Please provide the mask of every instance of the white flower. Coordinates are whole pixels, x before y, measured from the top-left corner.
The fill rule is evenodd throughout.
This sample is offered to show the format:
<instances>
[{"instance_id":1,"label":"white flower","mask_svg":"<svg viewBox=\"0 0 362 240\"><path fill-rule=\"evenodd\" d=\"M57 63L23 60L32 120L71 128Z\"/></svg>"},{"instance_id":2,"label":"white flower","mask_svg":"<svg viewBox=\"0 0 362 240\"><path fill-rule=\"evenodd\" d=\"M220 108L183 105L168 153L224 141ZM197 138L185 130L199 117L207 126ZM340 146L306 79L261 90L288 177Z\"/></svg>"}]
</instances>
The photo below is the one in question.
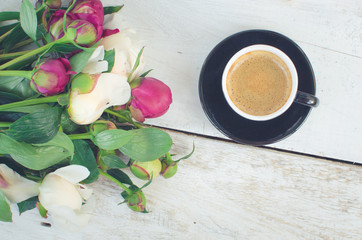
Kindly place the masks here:
<instances>
[{"instance_id":1,"label":"white flower","mask_svg":"<svg viewBox=\"0 0 362 240\"><path fill-rule=\"evenodd\" d=\"M105 50L109 50L114 49L115 51L115 60L114 65L111 72L122 76L128 77L136 61L137 57L139 53L142 48L139 43L136 39L136 34L134 30L130 29L126 29L114 34L106 37L102 39L100 45L103 45ZM136 70L132 76L132 79L141 75L144 65L143 57L141 57L139 65Z\"/></svg>"},{"instance_id":2,"label":"white flower","mask_svg":"<svg viewBox=\"0 0 362 240\"><path fill-rule=\"evenodd\" d=\"M104 110L112 106L122 105L128 102L131 96L131 89L125 76L122 77L116 74L110 73L103 73L99 75L95 75L81 74L73 79L72 88L70 96L70 102L68 108L68 112L71 118L75 123L84 125L89 124L97 120L102 114ZM77 88L82 83L81 87L86 89ZM88 83L83 85L83 83L88 81Z\"/></svg>"},{"instance_id":3,"label":"white flower","mask_svg":"<svg viewBox=\"0 0 362 240\"><path fill-rule=\"evenodd\" d=\"M17 203L21 202L30 198L38 195L39 191L39 184L25 178L21 176L17 173L4 164L0 164L0 188L10 202Z\"/></svg>"},{"instance_id":4,"label":"white flower","mask_svg":"<svg viewBox=\"0 0 362 240\"><path fill-rule=\"evenodd\" d=\"M83 69L82 71L83 73L96 74L104 72L108 70L108 62L103 60L104 58L104 47L102 46L98 46L94 51L90 58L89 59L86 65Z\"/></svg>"},{"instance_id":5,"label":"white flower","mask_svg":"<svg viewBox=\"0 0 362 240\"><path fill-rule=\"evenodd\" d=\"M86 225L91 217L91 213L94 207L94 201L91 197L93 191L78 183L88 177L90 173L88 169L79 165L69 165L48 174L44 179L40 187L39 200L43 207L47 209L55 224L61 228L74 231Z\"/></svg>"}]
</instances>

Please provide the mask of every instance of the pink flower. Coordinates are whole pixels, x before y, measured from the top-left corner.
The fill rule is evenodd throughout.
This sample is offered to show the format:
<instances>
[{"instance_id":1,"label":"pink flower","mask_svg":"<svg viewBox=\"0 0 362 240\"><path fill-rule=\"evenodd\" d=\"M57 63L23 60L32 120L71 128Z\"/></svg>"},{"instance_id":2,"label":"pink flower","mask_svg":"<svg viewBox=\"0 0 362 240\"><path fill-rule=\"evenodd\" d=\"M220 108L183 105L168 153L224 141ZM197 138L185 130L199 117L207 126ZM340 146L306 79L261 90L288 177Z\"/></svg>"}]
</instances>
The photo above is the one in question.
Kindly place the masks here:
<instances>
[{"instance_id":1,"label":"pink flower","mask_svg":"<svg viewBox=\"0 0 362 240\"><path fill-rule=\"evenodd\" d=\"M64 10L57 10L59 11L55 11L51 16L49 20L48 27L48 33L49 31L52 37L54 41L55 40L59 39L64 36L63 25L63 19L65 12ZM73 14L68 12L67 14L66 21L66 27L73 21L77 19L77 17Z\"/></svg>"},{"instance_id":2,"label":"pink flower","mask_svg":"<svg viewBox=\"0 0 362 240\"><path fill-rule=\"evenodd\" d=\"M151 77L142 78L139 86L131 90L132 99L130 108L132 115L137 121L142 122L147 118L155 118L160 116L167 112L172 101L172 94L170 88L165 84L159 80Z\"/></svg>"},{"instance_id":3,"label":"pink flower","mask_svg":"<svg viewBox=\"0 0 362 240\"><path fill-rule=\"evenodd\" d=\"M75 72L70 71L71 67L69 61L64 58L54 59L48 60L40 64L35 67L35 72L31 78L31 87L36 91L46 96L55 95L64 91L65 87L68 83L70 74L75 74Z\"/></svg>"},{"instance_id":4,"label":"pink flower","mask_svg":"<svg viewBox=\"0 0 362 240\"><path fill-rule=\"evenodd\" d=\"M78 20L80 19L72 21L68 26L67 29L67 36L72 39L72 40L78 44L83 45L91 45L98 41L100 38L102 34L102 32L100 32L100 37L98 31L93 24L85 20Z\"/></svg>"},{"instance_id":5,"label":"pink flower","mask_svg":"<svg viewBox=\"0 0 362 240\"><path fill-rule=\"evenodd\" d=\"M97 40L98 40L102 37L103 29L104 13L103 6L100 0L77 0L71 12L73 14L79 19L87 21L91 23L96 28L98 33Z\"/></svg>"}]
</instances>

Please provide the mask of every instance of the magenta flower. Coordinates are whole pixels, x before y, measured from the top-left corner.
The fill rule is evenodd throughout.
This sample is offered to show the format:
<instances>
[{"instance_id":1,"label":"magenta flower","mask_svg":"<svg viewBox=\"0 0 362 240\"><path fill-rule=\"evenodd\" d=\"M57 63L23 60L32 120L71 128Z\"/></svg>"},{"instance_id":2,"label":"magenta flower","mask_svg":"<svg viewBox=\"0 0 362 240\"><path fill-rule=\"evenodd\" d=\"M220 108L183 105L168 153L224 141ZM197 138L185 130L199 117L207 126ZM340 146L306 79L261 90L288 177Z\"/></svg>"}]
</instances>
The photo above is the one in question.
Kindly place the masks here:
<instances>
[{"instance_id":1,"label":"magenta flower","mask_svg":"<svg viewBox=\"0 0 362 240\"><path fill-rule=\"evenodd\" d=\"M77 0L71 12L73 14L79 19L87 21L91 23L96 29L98 34L97 37L97 41L102 37L103 29L104 13L103 6L100 0Z\"/></svg>"},{"instance_id":2,"label":"magenta flower","mask_svg":"<svg viewBox=\"0 0 362 240\"><path fill-rule=\"evenodd\" d=\"M35 67L35 71L31 78L31 87L36 91L44 95L44 96L48 96L55 95L64 91L65 87L68 83L70 74L75 74L75 72L70 71L71 67L69 61L64 58L54 59L48 60L40 64Z\"/></svg>"},{"instance_id":3,"label":"magenta flower","mask_svg":"<svg viewBox=\"0 0 362 240\"><path fill-rule=\"evenodd\" d=\"M61 8L61 0L46 0L45 3L49 8L53 9L57 9Z\"/></svg>"},{"instance_id":4,"label":"magenta flower","mask_svg":"<svg viewBox=\"0 0 362 240\"><path fill-rule=\"evenodd\" d=\"M147 77L142 79L140 85L131 91L132 99L130 108L132 115L137 121L142 122L147 118L155 118L160 116L167 112L172 101L172 94L170 88L165 84L159 80L151 77Z\"/></svg>"},{"instance_id":5,"label":"magenta flower","mask_svg":"<svg viewBox=\"0 0 362 240\"><path fill-rule=\"evenodd\" d=\"M57 10L59 11L55 11L51 16L49 20L48 27L48 31L51 35L54 41L55 40L59 39L64 36L63 25L63 19L65 12L64 10ZM77 17L73 14L68 12L67 14L66 21L66 27L73 21L77 19Z\"/></svg>"},{"instance_id":6,"label":"magenta flower","mask_svg":"<svg viewBox=\"0 0 362 240\"><path fill-rule=\"evenodd\" d=\"M89 22L85 20L78 20L80 19L72 21L68 26L67 29L67 34L72 40L78 44L83 45L91 45L98 41L100 37L98 32L94 25ZM101 34L102 36L102 31Z\"/></svg>"}]
</instances>

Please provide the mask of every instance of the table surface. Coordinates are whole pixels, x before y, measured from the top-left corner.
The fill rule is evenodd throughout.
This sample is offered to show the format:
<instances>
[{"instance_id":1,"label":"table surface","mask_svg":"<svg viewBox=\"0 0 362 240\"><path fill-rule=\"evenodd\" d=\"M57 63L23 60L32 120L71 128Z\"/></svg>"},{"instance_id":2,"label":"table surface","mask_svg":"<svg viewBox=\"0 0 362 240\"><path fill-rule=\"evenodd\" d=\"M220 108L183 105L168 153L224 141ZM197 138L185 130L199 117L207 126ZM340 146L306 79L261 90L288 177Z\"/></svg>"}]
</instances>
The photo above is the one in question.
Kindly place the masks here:
<instances>
[{"instance_id":1,"label":"table surface","mask_svg":"<svg viewBox=\"0 0 362 240\"><path fill-rule=\"evenodd\" d=\"M137 30L140 39L144 40L147 66L155 70L149 75L160 79L169 85L173 92L173 103L168 113L161 117L147 122L167 129L174 141L173 152L184 155L191 151L193 141L197 149L191 158L180 163L178 173L171 179L158 178L148 187L144 189L150 214L133 213L124 205L117 205L122 200L116 185L101 177L97 182L90 185L94 190L98 205L88 226L76 233L65 233L53 227L49 228L41 226L41 222L51 222L51 218L43 220L34 209L19 216L14 214L13 223L0 223L1 239L319 239L360 239L362 235L362 167L362 128L359 120L362 116L362 43L362 2L358 0L270 0L248 1L243 0L205 1L127 0L123 1L103 0L104 5L117 5L124 3L125 7L114 17L114 25L121 28L130 27ZM249 29L265 29L279 32L295 41L307 55L315 72L317 89L316 93L321 103L310 115L298 131L286 139L266 147L253 147L234 143L215 129L202 110L198 94L198 85L200 70L207 55L220 41L232 34ZM0 10L17 10L20 0L5 0Z\"/></svg>"}]
</instances>

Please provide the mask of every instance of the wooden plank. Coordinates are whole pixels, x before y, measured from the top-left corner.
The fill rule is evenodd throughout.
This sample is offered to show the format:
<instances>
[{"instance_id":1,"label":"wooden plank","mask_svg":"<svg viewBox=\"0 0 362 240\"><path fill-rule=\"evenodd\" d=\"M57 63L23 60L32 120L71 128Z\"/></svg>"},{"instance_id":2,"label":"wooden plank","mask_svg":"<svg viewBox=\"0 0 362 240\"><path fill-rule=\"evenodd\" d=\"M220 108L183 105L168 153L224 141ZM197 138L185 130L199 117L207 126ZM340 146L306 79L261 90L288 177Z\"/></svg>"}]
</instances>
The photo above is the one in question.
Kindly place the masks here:
<instances>
[{"instance_id":1,"label":"wooden plank","mask_svg":"<svg viewBox=\"0 0 362 240\"><path fill-rule=\"evenodd\" d=\"M49 228L40 226L40 222L50 222L40 218L35 210L14 217L14 223L0 223L0 233L3 239L144 239L359 239L362 234L361 226L362 222L362 167L273 151L173 132L169 132L174 140L173 152L181 156L187 154L192 148L192 142L195 141L196 151L191 158L180 163L178 173L171 179L156 178L152 184L144 190L147 200L148 208L151 212L147 214L134 213L124 205L116 206L122 200L119 187L103 178L90 186L94 189L97 204L93 218L86 228L76 233L65 233L53 227Z\"/></svg>"},{"instance_id":2,"label":"wooden plank","mask_svg":"<svg viewBox=\"0 0 362 240\"><path fill-rule=\"evenodd\" d=\"M294 1L269 0L253 1L193 1L126 1L124 8L116 18L114 26L131 27L137 30L141 39L145 40L145 55L149 68L155 69L150 76L158 77L172 87L174 101L168 113L160 118L147 121L150 123L171 128L213 136L224 137L210 123L203 112L198 98L198 78L204 60L213 47L224 38L236 32L249 29L267 29L279 32L296 41L306 53L313 65L317 81L317 95L321 101L320 106L314 110L303 126L293 136L271 146L278 148L361 163L362 128L359 123L362 116L362 103L361 98L362 80L362 28L361 1L351 0L341 2L337 0L327 1L298 0Z\"/></svg>"}]
</instances>

